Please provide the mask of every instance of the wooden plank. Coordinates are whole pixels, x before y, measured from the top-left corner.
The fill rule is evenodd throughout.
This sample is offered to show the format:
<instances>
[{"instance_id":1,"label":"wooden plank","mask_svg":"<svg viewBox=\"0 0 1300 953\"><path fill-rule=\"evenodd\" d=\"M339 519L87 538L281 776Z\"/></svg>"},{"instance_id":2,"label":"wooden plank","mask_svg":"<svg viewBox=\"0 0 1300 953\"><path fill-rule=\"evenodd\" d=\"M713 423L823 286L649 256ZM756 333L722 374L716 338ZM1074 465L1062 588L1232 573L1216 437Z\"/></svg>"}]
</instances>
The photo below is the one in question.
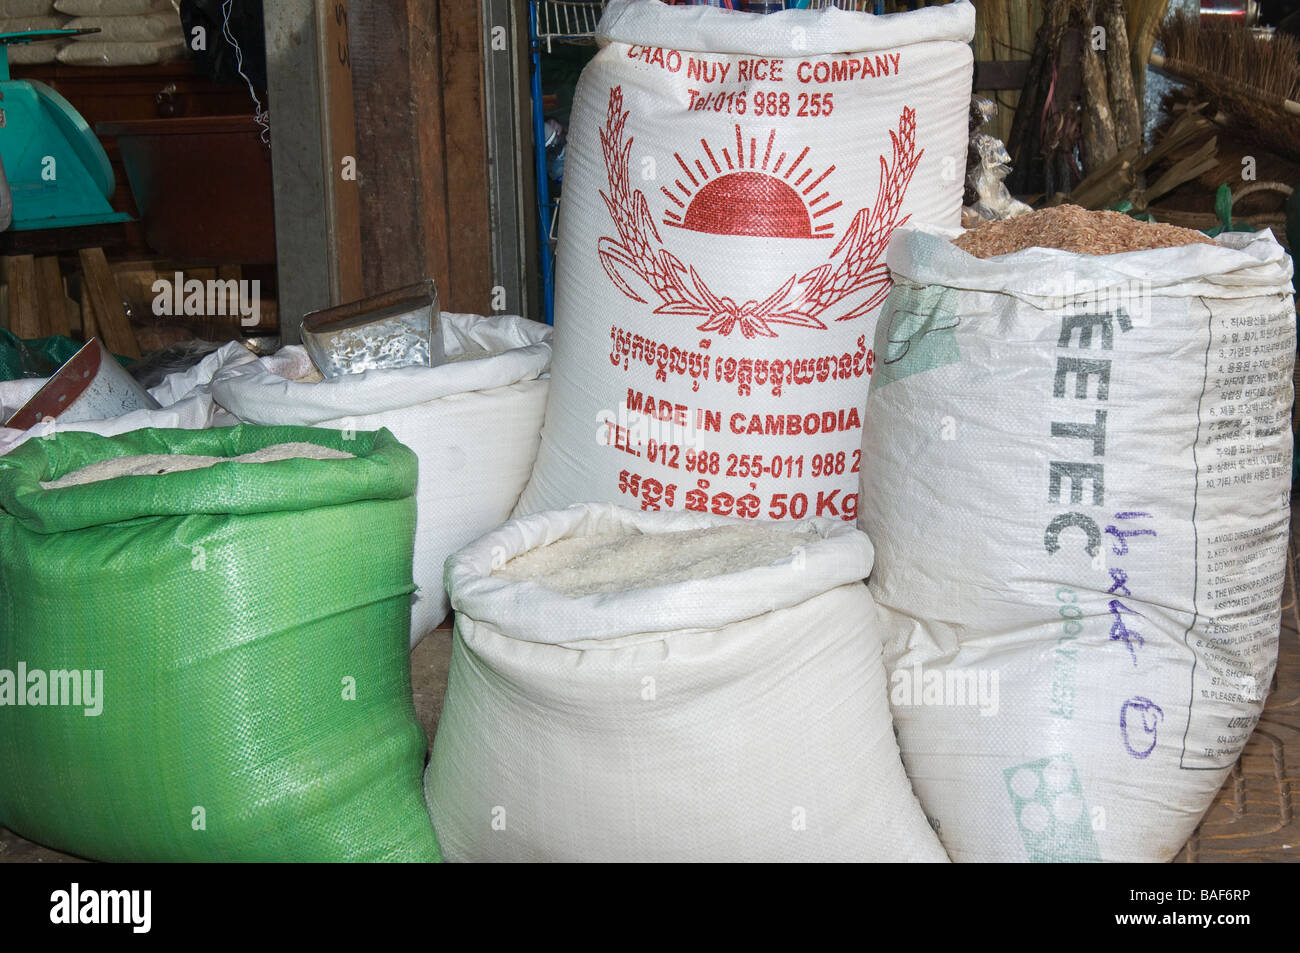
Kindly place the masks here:
<instances>
[{"instance_id":1,"label":"wooden plank","mask_svg":"<svg viewBox=\"0 0 1300 953\"><path fill-rule=\"evenodd\" d=\"M488 311L492 286L491 231L480 12L476 4L406 0L352 0L348 7L361 191L362 259L366 294L373 294L429 277L438 284L442 305L449 310ZM393 195L408 195L408 201L394 202Z\"/></svg>"},{"instance_id":2,"label":"wooden plank","mask_svg":"<svg viewBox=\"0 0 1300 953\"><path fill-rule=\"evenodd\" d=\"M302 314L360 297L363 288L360 233L360 198L355 174L356 138L345 0L282 0L264 6L270 101L275 104L272 157L277 253L277 290L281 316L280 329L284 343L298 342ZM401 193L385 196L388 201L403 202Z\"/></svg>"},{"instance_id":3,"label":"wooden plank","mask_svg":"<svg viewBox=\"0 0 1300 953\"><path fill-rule=\"evenodd\" d=\"M443 88L440 80L442 51L437 5L419 0L408 0L410 39L411 113L414 120L419 218L422 277L433 277L439 288L443 306L450 309L451 273L452 263L450 253L447 176L443 131Z\"/></svg>"},{"instance_id":4,"label":"wooden plank","mask_svg":"<svg viewBox=\"0 0 1300 953\"><path fill-rule=\"evenodd\" d=\"M42 308L42 336L55 335L68 335L70 330L67 309L67 301L58 256L45 256L36 259L37 278Z\"/></svg>"},{"instance_id":5,"label":"wooden plank","mask_svg":"<svg viewBox=\"0 0 1300 953\"><path fill-rule=\"evenodd\" d=\"M322 14L323 105L326 121L327 181L331 204L329 215L336 281L333 305L363 298L364 286L362 266L360 192L355 172L344 178L344 163L355 164L357 154L353 78L347 3L318 0Z\"/></svg>"},{"instance_id":6,"label":"wooden plank","mask_svg":"<svg viewBox=\"0 0 1300 953\"><path fill-rule=\"evenodd\" d=\"M89 248L78 251L83 274L83 294L88 297L93 308L95 324L105 346L114 354L135 358L141 356L135 336L129 324L113 274L107 263L103 250L99 248Z\"/></svg>"},{"instance_id":7,"label":"wooden plank","mask_svg":"<svg viewBox=\"0 0 1300 953\"><path fill-rule=\"evenodd\" d=\"M124 245L127 240L126 225L121 223L63 228L0 232L0 255L48 255L63 252L72 252L84 247L116 248Z\"/></svg>"},{"instance_id":8,"label":"wooden plank","mask_svg":"<svg viewBox=\"0 0 1300 953\"><path fill-rule=\"evenodd\" d=\"M423 197L417 187L411 201L392 202L392 195L409 195L420 177L416 161L417 126L430 122L425 115L413 123L411 40L411 17L415 6L428 8L428 4L414 4L409 0L353 0L349 5L349 32L351 40L357 158L361 188L360 222L364 291L366 297L421 280L423 239L421 232Z\"/></svg>"},{"instance_id":9,"label":"wooden plank","mask_svg":"<svg viewBox=\"0 0 1300 953\"><path fill-rule=\"evenodd\" d=\"M79 329L82 341L88 341L97 334L98 328L93 307L83 279L80 306L80 315L81 323Z\"/></svg>"},{"instance_id":10,"label":"wooden plank","mask_svg":"<svg viewBox=\"0 0 1300 953\"><path fill-rule=\"evenodd\" d=\"M6 269L8 288L9 325L12 332L21 339L33 339L41 336L41 306L35 259L33 255L18 255L6 258Z\"/></svg>"},{"instance_id":11,"label":"wooden plank","mask_svg":"<svg viewBox=\"0 0 1300 953\"><path fill-rule=\"evenodd\" d=\"M491 280L491 242L487 152L483 92L481 9L478 3L454 3L444 0L438 5L441 30L440 72L443 90L444 148L446 167L450 276L449 293L443 304L448 310L490 314Z\"/></svg>"}]
</instances>

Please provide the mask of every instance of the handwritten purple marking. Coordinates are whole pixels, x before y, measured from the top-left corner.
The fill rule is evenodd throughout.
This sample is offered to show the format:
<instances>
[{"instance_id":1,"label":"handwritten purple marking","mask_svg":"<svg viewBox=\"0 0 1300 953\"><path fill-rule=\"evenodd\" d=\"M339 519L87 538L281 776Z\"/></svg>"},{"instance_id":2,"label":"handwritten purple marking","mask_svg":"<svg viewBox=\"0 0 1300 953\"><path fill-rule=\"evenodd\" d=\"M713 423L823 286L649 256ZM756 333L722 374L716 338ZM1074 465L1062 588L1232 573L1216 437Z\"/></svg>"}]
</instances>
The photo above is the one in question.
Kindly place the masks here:
<instances>
[{"instance_id":1,"label":"handwritten purple marking","mask_svg":"<svg viewBox=\"0 0 1300 953\"><path fill-rule=\"evenodd\" d=\"M1105 533L1115 536L1116 540L1112 545L1112 552L1116 555L1125 555L1129 551L1128 538L1136 536L1157 536L1156 532L1152 530L1121 530L1112 525L1106 527Z\"/></svg>"},{"instance_id":2,"label":"handwritten purple marking","mask_svg":"<svg viewBox=\"0 0 1300 953\"><path fill-rule=\"evenodd\" d=\"M1109 571L1112 581L1112 586L1107 590L1107 594L1114 594L1118 593L1123 596L1132 597L1132 593L1127 586L1128 577L1124 570L1110 567Z\"/></svg>"},{"instance_id":3,"label":"handwritten purple marking","mask_svg":"<svg viewBox=\"0 0 1300 953\"><path fill-rule=\"evenodd\" d=\"M1121 735L1125 746L1131 756L1138 759L1145 759L1151 754L1157 743L1157 735L1158 727L1164 716L1163 710L1151 700L1141 696L1135 696L1124 703L1121 709L1120 718ZM1129 737L1129 719L1130 711L1140 715L1140 724L1142 732L1150 738L1150 744L1142 750L1135 748Z\"/></svg>"},{"instance_id":4,"label":"handwritten purple marking","mask_svg":"<svg viewBox=\"0 0 1300 953\"><path fill-rule=\"evenodd\" d=\"M1116 555L1126 555L1129 549L1128 538L1136 536L1154 536L1158 534L1153 530L1148 529L1130 530L1122 530L1114 525L1106 526L1105 532L1115 537L1115 541L1112 545L1112 552ZM1126 520L1144 518L1150 518L1150 514L1137 511L1126 511L1116 514L1116 520Z\"/></svg>"},{"instance_id":5,"label":"handwritten purple marking","mask_svg":"<svg viewBox=\"0 0 1300 953\"><path fill-rule=\"evenodd\" d=\"M1130 653L1135 669L1138 665L1136 649L1144 646L1144 639L1140 632L1129 628L1124 619L1124 614L1134 615L1145 619L1142 614L1124 605L1116 598L1108 603L1109 610L1114 619L1110 632L1110 639L1124 642Z\"/></svg>"}]
</instances>

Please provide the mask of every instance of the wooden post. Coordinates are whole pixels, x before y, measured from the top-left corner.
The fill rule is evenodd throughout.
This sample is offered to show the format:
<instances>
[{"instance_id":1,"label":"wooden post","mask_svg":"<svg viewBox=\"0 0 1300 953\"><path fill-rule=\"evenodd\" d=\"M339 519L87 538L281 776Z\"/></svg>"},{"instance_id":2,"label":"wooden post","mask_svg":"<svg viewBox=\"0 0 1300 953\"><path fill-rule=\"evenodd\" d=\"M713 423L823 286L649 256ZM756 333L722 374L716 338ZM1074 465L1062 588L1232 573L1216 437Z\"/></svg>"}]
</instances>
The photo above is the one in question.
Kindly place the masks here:
<instances>
[{"instance_id":1,"label":"wooden post","mask_svg":"<svg viewBox=\"0 0 1300 953\"><path fill-rule=\"evenodd\" d=\"M126 315L115 279L101 248L88 248L78 251L83 274L83 296L90 300L98 333L104 344L112 353L138 359L141 355L137 342Z\"/></svg>"},{"instance_id":2,"label":"wooden post","mask_svg":"<svg viewBox=\"0 0 1300 953\"><path fill-rule=\"evenodd\" d=\"M22 340L41 337L41 312L35 258L31 255L17 255L6 258L10 330Z\"/></svg>"},{"instance_id":3,"label":"wooden post","mask_svg":"<svg viewBox=\"0 0 1300 953\"><path fill-rule=\"evenodd\" d=\"M1110 161L1118 153L1107 85L1106 69L1100 56L1085 38L1082 67L1083 85L1083 122L1084 164L1085 174L1090 173Z\"/></svg>"},{"instance_id":4,"label":"wooden post","mask_svg":"<svg viewBox=\"0 0 1300 953\"><path fill-rule=\"evenodd\" d=\"M80 332L82 341L87 342L97 335L98 328L89 294L83 278L80 305Z\"/></svg>"},{"instance_id":5,"label":"wooden post","mask_svg":"<svg viewBox=\"0 0 1300 953\"><path fill-rule=\"evenodd\" d=\"M361 224L364 289L366 297L433 277L446 305L451 284L447 253L446 191L441 131L442 103L440 81L437 4L414 0L354 0L349 5L358 159L361 187ZM390 196L401 193L408 200L394 203Z\"/></svg>"},{"instance_id":6,"label":"wooden post","mask_svg":"<svg viewBox=\"0 0 1300 953\"><path fill-rule=\"evenodd\" d=\"M278 0L264 5L269 95L276 111L271 129L281 338L287 343L298 342L301 317L307 312L355 300L363 296L358 179L365 172L357 166L347 2L343 0ZM408 201L402 190L396 189L378 200L396 204Z\"/></svg>"},{"instance_id":7,"label":"wooden post","mask_svg":"<svg viewBox=\"0 0 1300 953\"><path fill-rule=\"evenodd\" d=\"M442 45L437 4L412 0L407 0L409 14L411 69L411 105L415 128L416 192L420 200L419 226L422 238L422 262L427 272L422 277L433 277L438 284L442 307L453 310L448 212L449 195L442 119L444 106L441 72Z\"/></svg>"},{"instance_id":8,"label":"wooden post","mask_svg":"<svg viewBox=\"0 0 1300 953\"><path fill-rule=\"evenodd\" d=\"M36 259L37 280L42 308L41 336L56 335L68 335L70 331L65 291L57 255L41 256Z\"/></svg>"},{"instance_id":9,"label":"wooden post","mask_svg":"<svg viewBox=\"0 0 1300 953\"><path fill-rule=\"evenodd\" d=\"M448 298L455 306L449 309L491 314L491 241L485 113L481 10L479 3L440 1L439 8L441 31L441 72L443 93L444 149L448 187L447 200L451 286Z\"/></svg>"},{"instance_id":10,"label":"wooden post","mask_svg":"<svg viewBox=\"0 0 1300 953\"><path fill-rule=\"evenodd\" d=\"M349 11L358 166L361 183L362 262L367 296L427 278L437 282L442 308L451 311L489 313L493 281L489 168L485 106L483 29L480 3L456 0L350 0Z\"/></svg>"},{"instance_id":11,"label":"wooden post","mask_svg":"<svg viewBox=\"0 0 1300 953\"><path fill-rule=\"evenodd\" d=\"M1099 21L1096 0L1079 11L1079 27L1083 37L1082 90L1083 165L1085 176L1110 161L1118 152L1108 89L1106 64L1097 46L1096 31ZM1105 37L1104 28L1101 35Z\"/></svg>"}]
</instances>

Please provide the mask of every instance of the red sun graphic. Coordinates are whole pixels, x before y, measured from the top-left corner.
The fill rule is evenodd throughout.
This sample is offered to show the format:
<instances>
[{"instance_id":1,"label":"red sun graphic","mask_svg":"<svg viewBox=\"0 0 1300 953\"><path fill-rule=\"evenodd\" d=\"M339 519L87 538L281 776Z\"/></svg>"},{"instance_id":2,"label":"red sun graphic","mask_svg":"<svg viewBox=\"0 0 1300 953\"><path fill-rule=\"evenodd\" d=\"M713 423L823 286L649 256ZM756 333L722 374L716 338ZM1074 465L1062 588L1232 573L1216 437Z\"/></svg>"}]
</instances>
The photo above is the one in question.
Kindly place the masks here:
<instances>
[{"instance_id":1,"label":"red sun graphic","mask_svg":"<svg viewBox=\"0 0 1300 953\"><path fill-rule=\"evenodd\" d=\"M705 138L699 141L704 154L689 163L679 152L673 155L685 178L676 178L673 190L661 186L661 191L675 207L664 211L664 225L712 234L804 239L834 237L834 221L818 221L842 206L842 201L826 204L831 192L818 189L836 168L832 165L814 177L814 168L804 162L810 150L807 146L787 165L788 153L783 151L773 159L776 130L770 131L760 161L757 137L744 138L739 125L735 126L734 157L730 145L714 149Z\"/></svg>"}]
</instances>

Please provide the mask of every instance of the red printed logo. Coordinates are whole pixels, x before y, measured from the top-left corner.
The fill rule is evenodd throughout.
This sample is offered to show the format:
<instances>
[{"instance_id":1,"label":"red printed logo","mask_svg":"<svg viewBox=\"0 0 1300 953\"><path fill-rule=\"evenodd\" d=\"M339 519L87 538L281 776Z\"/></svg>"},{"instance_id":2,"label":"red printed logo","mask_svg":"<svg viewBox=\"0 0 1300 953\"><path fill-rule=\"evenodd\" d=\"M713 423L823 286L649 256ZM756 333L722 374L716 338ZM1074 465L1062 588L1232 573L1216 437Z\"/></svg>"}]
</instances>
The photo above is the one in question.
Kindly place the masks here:
<instances>
[{"instance_id":1,"label":"red printed logo","mask_svg":"<svg viewBox=\"0 0 1300 953\"><path fill-rule=\"evenodd\" d=\"M598 239L598 254L606 274L625 296L640 303L649 303L630 281L634 278L661 302L653 313L703 318L697 330L726 336L738 329L744 338L779 336L772 326L782 324L825 330L824 313L861 294L866 297L833 320L844 321L864 316L883 301L891 282L882 259L892 233L911 216L900 216L905 195L924 151L915 147L915 110L904 106L897 131L891 130L892 157L880 156L880 178L874 206L859 210L825 262L801 275L793 274L767 297L740 302L714 293L694 266L684 263L665 248L644 194L630 186L631 139L625 136L627 118L620 86L611 88L606 122L600 133L609 191L600 190L618 236ZM758 137L747 138L737 123L733 155L730 144L714 146L702 138L700 155L673 154L685 177L674 182L677 192L660 188L671 204L662 212L664 225L705 233L799 239L833 238L834 223L825 218L841 206L824 186L836 166L817 171L806 147L787 163L788 152L779 149L772 129L761 146Z\"/></svg>"},{"instance_id":2,"label":"red printed logo","mask_svg":"<svg viewBox=\"0 0 1300 953\"><path fill-rule=\"evenodd\" d=\"M785 238L833 238L833 221L815 222L842 206L842 202L829 203L829 189L813 195L835 169L834 164L805 184L815 171L805 161L811 148L805 147L789 164L787 151L773 156L777 132L771 129L760 157L757 137L749 137L748 150L739 124L735 125L734 159L729 145L714 149L705 138L700 140L702 155L689 164L679 152L673 155L685 177L674 180L675 191L661 186L661 191L673 206L664 211L664 224L705 233Z\"/></svg>"}]
</instances>

